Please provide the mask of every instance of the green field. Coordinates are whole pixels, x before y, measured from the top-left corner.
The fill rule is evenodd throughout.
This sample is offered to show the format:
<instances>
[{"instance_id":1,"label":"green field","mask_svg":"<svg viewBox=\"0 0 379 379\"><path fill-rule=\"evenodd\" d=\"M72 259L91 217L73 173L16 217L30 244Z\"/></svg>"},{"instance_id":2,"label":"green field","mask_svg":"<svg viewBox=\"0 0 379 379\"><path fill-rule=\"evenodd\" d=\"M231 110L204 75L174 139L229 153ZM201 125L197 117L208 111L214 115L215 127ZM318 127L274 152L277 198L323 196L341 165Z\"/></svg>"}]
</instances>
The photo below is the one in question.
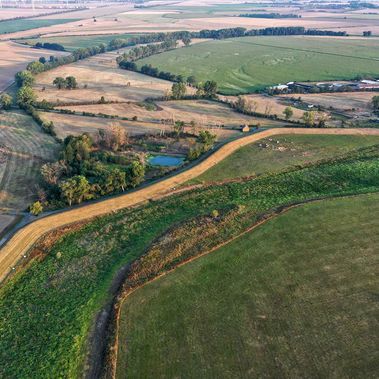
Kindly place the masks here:
<instances>
[{"instance_id":1,"label":"green field","mask_svg":"<svg viewBox=\"0 0 379 379\"><path fill-rule=\"evenodd\" d=\"M178 226L188 224L201 229L201 236L199 230L184 241L191 242L189 249L174 257L166 257L167 266L217 245L237 235L260 219L261 215L270 212L277 207L311 199L378 191L379 185L379 149L369 148L364 151L353 153L348 157L276 175L271 175L240 183L233 183L194 190L158 201L153 201L144 206L134 209L128 209L93 221L79 231L70 233L62 238L51 248L40 251L39 259L32 261L28 268L18 273L0 289L0 361L8 364L0 366L0 376L5 378L79 377L82 369L88 335L95 315L109 298L109 287L117 269L141 256L152 243L169 231L173 233ZM167 267L153 267L157 274ZM170 248L162 251L170 255ZM206 320L202 319L200 324L206 325ZM183 227L184 232L192 229Z\"/></svg>"},{"instance_id":2,"label":"green field","mask_svg":"<svg viewBox=\"0 0 379 379\"><path fill-rule=\"evenodd\" d=\"M379 76L379 39L327 38L289 36L285 37L249 37L203 42L187 48L178 49L149 57L138 61L139 65L149 64L162 70L186 76L194 75L199 81L214 80L219 84L220 92L226 94L248 93L268 86L291 81L314 81L352 79L359 75Z\"/></svg>"},{"instance_id":3,"label":"green field","mask_svg":"<svg viewBox=\"0 0 379 379\"><path fill-rule=\"evenodd\" d=\"M256 143L249 145L238 150L227 158L198 177L190 181L190 183L197 183L219 181L241 177L246 177L258 175L269 172L274 173L293 166L301 164L309 163L346 153L352 150L363 147L379 144L379 136L312 135L281 135L268 139L262 140Z\"/></svg>"},{"instance_id":4,"label":"green field","mask_svg":"<svg viewBox=\"0 0 379 379\"><path fill-rule=\"evenodd\" d=\"M0 34L6 33L10 33L44 27L77 21L80 19L67 19L61 18L63 19L24 19L4 21L0 22Z\"/></svg>"},{"instance_id":5,"label":"green field","mask_svg":"<svg viewBox=\"0 0 379 379\"><path fill-rule=\"evenodd\" d=\"M281 215L205 257L201 258L134 292L123 305L120 327L118 378L176 378L375 378L377 370L378 322L376 317L379 310L375 296L378 286L376 261L379 244L379 218L372 215L379 215L379 194L307 204Z\"/></svg>"},{"instance_id":6,"label":"green field","mask_svg":"<svg viewBox=\"0 0 379 379\"><path fill-rule=\"evenodd\" d=\"M17 42L22 43L30 45L34 45L39 42L44 43L57 43L63 45L67 51L72 51L81 48L96 46L100 45L102 43L108 44L112 40L118 38L125 39L133 37L138 36L138 34L111 34L107 35L100 35L78 36L69 36L55 37L35 38L18 40Z\"/></svg>"}]
</instances>

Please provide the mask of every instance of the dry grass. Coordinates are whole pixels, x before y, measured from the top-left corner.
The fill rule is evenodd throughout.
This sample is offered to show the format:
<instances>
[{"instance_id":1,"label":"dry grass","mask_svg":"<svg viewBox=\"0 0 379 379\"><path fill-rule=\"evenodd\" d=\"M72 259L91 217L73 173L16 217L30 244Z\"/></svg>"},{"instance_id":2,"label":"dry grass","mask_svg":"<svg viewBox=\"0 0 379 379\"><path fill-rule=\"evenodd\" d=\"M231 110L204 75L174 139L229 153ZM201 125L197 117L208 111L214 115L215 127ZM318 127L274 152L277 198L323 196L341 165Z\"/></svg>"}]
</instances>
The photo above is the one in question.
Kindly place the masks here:
<instances>
[{"instance_id":1,"label":"dry grass","mask_svg":"<svg viewBox=\"0 0 379 379\"><path fill-rule=\"evenodd\" d=\"M38 182L38 172L41 165L45 162L54 159L57 151L57 146L52 137L43 133L38 126L26 115L19 113L7 112L0 115L0 209L16 211L24 210L36 196L36 186Z\"/></svg>"},{"instance_id":2,"label":"dry grass","mask_svg":"<svg viewBox=\"0 0 379 379\"><path fill-rule=\"evenodd\" d=\"M91 117L45 112L41 112L42 119L53 121L58 137L63 138L69 135L78 135L85 132L93 134L96 133L100 129L105 129L109 128L111 124L117 122L120 126L124 128L129 135L153 134L160 133L161 130L168 131L172 130L171 126L163 124L144 122L139 122L119 120L114 120L97 117Z\"/></svg>"},{"instance_id":3,"label":"dry grass","mask_svg":"<svg viewBox=\"0 0 379 379\"><path fill-rule=\"evenodd\" d=\"M117 68L116 60L117 52L111 52L102 54L72 64L61 66L38 75L35 87L36 92L40 100L45 99L52 102L72 102L95 101L99 100L102 95L106 100L115 101L142 101L147 97L152 97L163 96L171 87L172 83L133 72ZM79 88L75 90L59 90L54 87L52 83L55 78L59 76L65 77L73 74L77 79L79 84ZM86 84L87 88L83 88Z\"/></svg>"},{"instance_id":4,"label":"dry grass","mask_svg":"<svg viewBox=\"0 0 379 379\"><path fill-rule=\"evenodd\" d=\"M9 42L0 42L0 92L8 87L14 80L14 75L19 71L25 68L28 63L37 59L42 56L49 57L52 53L51 51L42 49L33 49L29 47L8 41ZM54 55L61 55L66 53L54 52Z\"/></svg>"},{"instance_id":5,"label":"dry grass","mask_svg":"<svg viewBox=\"0 0 379 379\"><path fill-rule=\"evenodd\" d=\"M266 96L257 94L253 94L251 95L246 95L242 97L247 99L254 107L256 112L264 114L276 115L281 118L284 118L283 110L291 104L287 104L285 99L277 97ZM300 120L302 117L304 112L302 110L292 107L293 113L292 120ZM229 101L233 102L237 101L237 97L233 96L225 96L224 98Z\"/></svg>"},{"instance_id":6,"label":"dry grass","mask_svg":"<svg viewBox=\"0 0 379 379\"><path fill-rule=\"evenodd\" d=\"M135 103L130 103L82 105L74 106L58 107L64 109L68 109L81 112L101 113L123 117L129 117L137 116L139 120L147 122L172 119L173 120L180 120L187 123L194 121L198 127L217 126L224 125L228 127L238 127L242 124L260 124L266 126L275 126L279 124L270 120L260 119L235 112L225 105L218 103L205 100L181 100L175 101L156 102L158 106L157 110L149 110Z\"/></svg>"},{"instance_id":7,"label":"dry grass","mask_svg":"<svg viewBox=\"0 0 379 379\"><path fill-rule=\"evenodd\" d=\"M344 93L330 93L312 94L290 95L286 95L280 96L284 98L299 97L305 102L316 105L319 105L327 109L331 107L335 110L343 112L366 113L371 114L372 109L370 104L372 99L376 94L375 92L348 92Z\"/></svg>"}]
</instances>

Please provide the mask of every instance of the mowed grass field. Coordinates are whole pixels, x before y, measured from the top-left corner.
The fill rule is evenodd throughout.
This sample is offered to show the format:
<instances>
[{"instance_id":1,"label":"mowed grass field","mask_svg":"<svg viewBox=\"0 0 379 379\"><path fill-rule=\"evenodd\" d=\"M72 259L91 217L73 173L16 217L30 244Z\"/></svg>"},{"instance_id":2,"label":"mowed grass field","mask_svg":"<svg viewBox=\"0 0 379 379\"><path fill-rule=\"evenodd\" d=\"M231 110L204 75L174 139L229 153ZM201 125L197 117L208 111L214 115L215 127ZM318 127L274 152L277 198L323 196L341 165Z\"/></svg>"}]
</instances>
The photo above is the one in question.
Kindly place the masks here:
<instances>
[{"instance_id":1,"label":"mowed grass field","mask_svg":"<svg viewBox=\"0 0 379 379\"><path fill-rule=\"evenodd\" d=\"M328 136L316 135L281 135L272 138L263 140L258 142L244 147L238 150L224 160L208 170L197 178L190 181L190 183L204 183L258 175L271 172L277 172L301 164L310 163L347 153L352 150L379 144L379 136L354 136L332 135Z\"/></svg>"},{"instance_id":2,"label":"mowed grass field","mask_svg":"<svg viewBox=\"0 0 379 379\"><path fill-rule=\"evenodd\" d=\"M29 30L37 28L67 23L72 22L80 20L76 18L63 18L65 17L57 19L25 19L4 21L0 22L0 34Z\"/></svg>"},{"instance_id":3,"label":"mowed grass field","mask_svg":"<svg viewBox=\"0 0 379 379\"><path fill-rule=\"evenodd\" d=\"M16 112L4 112L0 117L0 210L7 210L18 211L23 210L35 199L37 191L36 187L39 181L39 169L44 163L55 159L58 151L58 146L54 139L41 131L40 127L28 116L22 113Z\"/></svg>"},{"instance_id":4,"label":"mowed grass field","mask_svg":"<svg viewBox=\"0 0 379 379\"><path fill-rule=\"evenodd\" d=\"M349 198L329 200L301 206L275 218L210 254L188 264L132 293L122 305L117 378L174 377L222 378L305 377L339 377L370 378L376 376L378 339L376 335L378 324L376 316L379 310L375 295L378 284L376 265L379 242L379 218L372 215L379 213L379 194Z\"/></svg>"},{"instance_id":5,"label":"mowed grass field","mask_svg":"<svg viewBox=\"0 0 379 379\"><path fill-rule=\"evenodd\" d=\"M25 378L38 377L80 377L91 328L95 316L110 298L109 289L115 274L123 266L129 264L143 255L153 242L178 226L188 223L201 226L201 236L208 236L202 240L195 232L196 243L200 240L202 248L208 249L239 234L257 221L261 215L279 206L314 198L374 192L379 189L379 152L375 149L368 149L343 160L337 160L279 175L273 175L239 183L234 183L197 189L147 203L140 207L123 210L94 220L80 230L74 230L58 240L54 246L39 250L39 258L32 261L3 285L0 290L0 316L1 322L0 347L0 360L8 364L0 366L0 376ZM221 218L219 222L213 218L214 210L218 211ZM207 325L207 320L203 318L200 325ZM175 259L184 259L186 255L178 255ZM191 354L184 358L190 360ZM204 334L205 340L210 336ZM202 250L196 249L195 254Z\"/></svg>"},{"instance_id":6,"label":"mowed grass field","mask_svg":"<svg viewBox=\"0 0 379 379\"><path fill-rule=\"evenodd\" d=\"M29 45L34 45L39 42L44 43L57 43L63 45L67 51L72 51L80 48L84 48L88 47L97 46L103 43L108 44L112 40L118 38L122 39L126 39L137 36L137 34L110 34L106 35L97 35L81 36L79 35L55 37L35 38L20 40L17 42L21 43L25 43Z\"/></svg>"},{"instance_id":7,"label":"mowed grass field","mask_svg":"<svg viewBox=\"0 0 379 379\"><path fill-rule=\"evenodd\" d=\"M351 79L359 75L379 76L379 39L337 38L292 36L282 37L244 37L240 38L205 42L186 48L178 49L146 58L139 61L139 66L149 64L162 70L186 76L194 75L199 81L214 80L219 84L220 92L226 94L246 93L281 83L292 81L314 81Z\"/></svg>"}]
</instances>

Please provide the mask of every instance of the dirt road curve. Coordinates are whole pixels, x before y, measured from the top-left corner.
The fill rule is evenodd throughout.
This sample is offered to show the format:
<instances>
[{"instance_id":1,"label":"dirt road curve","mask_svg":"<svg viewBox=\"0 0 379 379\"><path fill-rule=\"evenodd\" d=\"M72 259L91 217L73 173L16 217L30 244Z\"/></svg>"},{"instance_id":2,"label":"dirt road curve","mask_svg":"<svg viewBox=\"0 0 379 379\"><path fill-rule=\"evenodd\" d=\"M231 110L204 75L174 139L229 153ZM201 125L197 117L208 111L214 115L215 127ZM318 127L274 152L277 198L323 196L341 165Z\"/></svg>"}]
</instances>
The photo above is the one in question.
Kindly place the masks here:
<instances>
[{"instance_id":1,"label":"dirt road curve","mask_svg":"<svg viewBox=\"0 0 379 379\"><path fill-rule=\"evenodd\" d=\"M201 174L241 147L267 137L284 134L296 134L363 135L379 135L379 129L316 129L294 128L280 128L268 130L233 141L223 146L209 157L195 166L174 176L153 184L135 192L123 195L95 203L89 204L83 207L70 210L43 218L25 226L16 233L0 251L0 283L6 276L19 259L25 254L42 235L56 228L64 226L71 223L85 220L135 205L146 200L160 197L168 191L181 184Z\"/></svg>"}]
</instances>

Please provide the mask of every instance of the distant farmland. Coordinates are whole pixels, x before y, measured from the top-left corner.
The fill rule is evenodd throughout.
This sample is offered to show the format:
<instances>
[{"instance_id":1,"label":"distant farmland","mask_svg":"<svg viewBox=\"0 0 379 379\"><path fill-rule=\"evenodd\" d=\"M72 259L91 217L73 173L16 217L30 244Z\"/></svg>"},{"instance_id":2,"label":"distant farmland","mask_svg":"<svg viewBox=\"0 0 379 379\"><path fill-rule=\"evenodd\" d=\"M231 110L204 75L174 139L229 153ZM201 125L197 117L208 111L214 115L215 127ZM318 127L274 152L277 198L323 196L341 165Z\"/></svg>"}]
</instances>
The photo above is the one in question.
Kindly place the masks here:
<instances>
[{"instance_id":1,"label":"distant farmland","mask_svg":"<svg viewBox=\"0 0 379 379\"><path fill-rule=\"evenodd\" d=\"M100 45L102 43L108 44L112 40L118 38L122 39L126 39L137 36L137 34L109 34L105 35L76 36L46 37L48 38L33 38L25 40L20 40L17 42L24 43L30 45L34 45L39 42L44 43L57 43L63 45L67 51L72 51L79 48L83 48Z\"/></svg>"},{"instance_id":2,"label":"distant farmland","mask_svg":"<svg viewBox=\"0 0 379 379\"><path fill-rule=\"evenodd\" d=\"M76 21L80 20L75 18L71 19L67 19L61 18L63 19L30 19L10 20L0 22L0 34L9 33L28 30L41 27L45 27L54 25L67 23Z\"/></svg>"},{"instance_id":3,"label":"distant farmland","mask_svg":"<svg viewBox=\"0 0 379 379\"><path fill-rule=\"evenodd\" d=\"M139 61L139 65L149 64L162 70L186 76L194 75L200 81L211 79L217 81L221 92L227 94L234 94L251 92L269 86L294 80L299 81L306 81L354 79L357 75L379 76L379 39L365 39L318 37L246 37L200 43L190 47L171 51L153 56Z\"/></svg>"}]
</instances>

